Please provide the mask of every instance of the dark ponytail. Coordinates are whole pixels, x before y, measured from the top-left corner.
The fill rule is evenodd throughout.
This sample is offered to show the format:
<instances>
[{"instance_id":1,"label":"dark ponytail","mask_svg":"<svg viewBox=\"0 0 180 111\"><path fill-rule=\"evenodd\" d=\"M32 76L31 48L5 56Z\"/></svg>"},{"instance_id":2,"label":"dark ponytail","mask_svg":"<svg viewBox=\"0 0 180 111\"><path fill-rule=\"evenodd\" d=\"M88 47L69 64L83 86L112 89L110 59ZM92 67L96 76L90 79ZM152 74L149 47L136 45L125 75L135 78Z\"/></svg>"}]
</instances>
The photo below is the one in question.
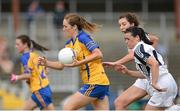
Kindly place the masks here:
<instances>
[{"instance_id":1,"label":"dark ponytail","mask_svg":"<svg viewBox=\"0 0 180 111\"><path fill-rule=\"evenodd\" d=\"M147 37L143 29L138 27L133 26L135 27L131 27L127 29L126 29L125 33L126 33L130 32L133 37L136 37L138 35L140 39L141 40L145 43L151 45L154 43L150 41Z\"/></svg>"},{"instance_id":2,"label":"dark ponytail","mask_svg":"<svg viewBox=\"0 0 180 111\"><path fill-rule=\"evenodd\" d=\"M146 34L142 28L138 28L140 33L141 39L144 43L151 45L154 43L152 42L147 38Z\"/></svg>"},{"instance_id":3,"label":"dark ponytail","mask_svg":"<svg viewBox=\"0 0 180 111\"><path fill-rule=\"evenodd\" d=\"M21 35L17 37L16 38L16 39L20 39L23 44L27 44L28 47L31 48L35 49L42 52L44 51L48 51L48 49L40 45L33 40L32 40L26 35Z\"/></svg>"},{"instance_id":4,"label":"dark ponytail","mask_svg":"<svg viewBox=\"0 0 180 111\"><path fill-rule=\"evenodd\" d=\"M42 52L45 51L46 51L50 50L40 45L33 40L31 40L31 42L33 46L32 45L33 48Z\"/></svg>"}]
</instances>

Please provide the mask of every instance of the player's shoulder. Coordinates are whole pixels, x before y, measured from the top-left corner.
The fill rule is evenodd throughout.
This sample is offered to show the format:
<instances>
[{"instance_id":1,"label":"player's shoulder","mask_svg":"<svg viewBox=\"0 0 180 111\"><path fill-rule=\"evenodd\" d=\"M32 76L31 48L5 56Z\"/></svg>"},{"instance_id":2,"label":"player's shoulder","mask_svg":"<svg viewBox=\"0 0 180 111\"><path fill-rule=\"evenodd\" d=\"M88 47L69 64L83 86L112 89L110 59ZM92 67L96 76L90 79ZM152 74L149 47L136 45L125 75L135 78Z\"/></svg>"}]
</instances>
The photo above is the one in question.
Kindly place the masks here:
<instances>
[{"instance_id":1,"label":"player's shoulder","mask_svg":"<svg viewBox=\"0 0 180 111\"><path fill-rule=\"evenodd\" d=\"M143 41L142 44L145 48L149 49L147 48L153 48L153 46L145 43Z\"/></svg>"},{"instance_id":2,"label":"player's shoulder","mask_svg":"<svg viewBox=\"0 0 180 111\"><path fill-rule=\"evenodd\" d=\"M20 58L22 60L29 59L30 55L30 52L25 52L27 53L23 53Z\"/></svg>"},{"instance_id":3,"label":"player's shoulder","mask_svg":"<svg viewBox=\"0 0 180 111\"><path fill-rule=\"evenodd\" d=\"M154 48L150 45L147 44L142 41L140 42L135 46L134 51L137 52L148 52L149 50L153 50Z\"/></svg>"},{"instance_id":4,"label":"player's shoulder","mask_svg":"<svg viewBox=\"0 0 180 111\"><path fill-rule=\"evenodd\" d=\"M21 63L24 65L26 65L27 64L30 57L30 53L28 52L24 53L23 53L20 58Z\"/></svg>"},{"instance_id":5,"label":"player's shoulder","mask_svg":"<svg viewBox=\"0 0 180 111\"><path fill-rule=\"evenodd\" d=\"M89 34L81 30L78 35L79 36L77 36L79 41L83 43L87 41L92 40L92 39Z\"/></svg>"},{"instance_id":6,"label":"player's shoulder","mask_svg":"<svg viewBox=\"0 0 180 111\"><path fill-rule=\"evenodd\" d=\"M147 44L143 42L141 47L143 47L146 53L147 52L155 49L154 48L152 45Z\"/></svg>"}]
</instances>

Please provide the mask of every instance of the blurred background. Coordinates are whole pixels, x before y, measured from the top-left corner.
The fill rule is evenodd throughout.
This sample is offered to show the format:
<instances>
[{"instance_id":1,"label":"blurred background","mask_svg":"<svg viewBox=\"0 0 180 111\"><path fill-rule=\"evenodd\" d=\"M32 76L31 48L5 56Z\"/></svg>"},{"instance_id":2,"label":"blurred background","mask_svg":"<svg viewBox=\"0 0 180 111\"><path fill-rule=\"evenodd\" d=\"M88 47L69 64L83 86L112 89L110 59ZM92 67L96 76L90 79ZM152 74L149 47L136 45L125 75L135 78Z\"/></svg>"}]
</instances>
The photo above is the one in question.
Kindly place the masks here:
<instances>
[{"instance_id":1,"label":"blurred background","mask_svg":"<svg viewBox=\"0 0 180 111\"><path fill-rule=\"evenodd\" d=\"M62 21L65 14L69 12L75 12L83 16L90 21L94 22L103 26L101 30L93 35L93 37L99 44L104 56L103 61L114 61L123 57L127 53L127 49L122 34L119 29L118 20L120 15L126 12L135 12L139 17L141 26L148 32L152 33L159 37L159 44L157 49L165 58L170 71L175 78L179 87L180 83L180 0L63 0L0 0L0 109L21 109L23 106L26 99L31 95L25 83L21 82L14 85L10 84L9 79L11 72L20 73L20 68L19 55L15 49L15 37L20 34L27 34L34 40L52 50L44 54L51 60L57 60L57 53L64 45L65 39L62 35ZM79 77L79 72L77 68L67 69L61 71L49 70L49 75L50 82L53 92L53 101L57 109L61 109L64 101L66 101L67 97L78 90L81 85L81 81ZM135 79L127 76L122 75L110 69L106 69L106 72L111 82L110 93L110 108L114 110L113 102L116 97L124 90L134 83ZM148 97L134 103L129 106L129 109L141 109L148 99ZM128 67L134 68L134 63L132 62L127 64ZM89 105L83 109L91 109L93 108ZM180 102L178 96L176 102Z\"/></svg>"}]
</instances>

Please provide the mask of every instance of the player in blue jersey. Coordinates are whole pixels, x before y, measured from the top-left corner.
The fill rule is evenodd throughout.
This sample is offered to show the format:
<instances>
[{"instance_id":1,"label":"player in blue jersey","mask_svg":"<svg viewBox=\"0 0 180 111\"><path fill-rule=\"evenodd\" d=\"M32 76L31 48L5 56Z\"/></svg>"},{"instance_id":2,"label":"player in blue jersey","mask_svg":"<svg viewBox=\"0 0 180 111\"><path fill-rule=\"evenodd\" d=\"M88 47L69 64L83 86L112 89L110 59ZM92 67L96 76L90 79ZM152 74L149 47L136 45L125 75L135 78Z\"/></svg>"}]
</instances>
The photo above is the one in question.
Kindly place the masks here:
<instances>
[{"instance_id":1,"label":"player in blue jersey","mask_svg":"<svg viewBox=\"0 0 180 111\"><path fill-rule=\"evenodd\" d=\"M94 106L94 109L99 110L108 110L109 108L109 102L108 98L109 92L109 85L110 83L102 65L102 58L103 56L98 44L93 40L90 34L96 31L99 27L97 24L89 22L81 16L77 14L71 13L70 13L65 16L63 23L63 31L65 35L68 39L64 47L68 47L73 49L76 53L77 60L73 61L75 62L71 64L62 64L58 61L55 62L47 60L43 58L40 58L40 64L45 65L52 68L62 70L64 66L65 67L80 67L80 73L83 84L81 88L68 99L63 108L65 110L75 110L81 108L90 103Z\"/></svg>"},{"instance_id":2,"label":"player in blue jersey","mask_svg":"<svg viewBox=\"0 0 180 111\"><path fill-rule=\"evenodd\" d=\"M16 74L12 74L11 78L11 82L15 83L16 81L25 80L27 83L30 89L32 94L30 98L26 101L24 108L24 110L33 110L37 107L38 107L42 110L53 110L54 108L54 106L52 102L52 92L50 87L49 82L47 75L46 67L38 65L38 59L39 55L36 50L41 51L47 51L48 49L44 47L43 47L32 40L26 35L21 35L16 38L16 47L19 52L21 55L20 59L22 68L22 70L21 74L15 75Z\"/></svg>"}]
</instances>

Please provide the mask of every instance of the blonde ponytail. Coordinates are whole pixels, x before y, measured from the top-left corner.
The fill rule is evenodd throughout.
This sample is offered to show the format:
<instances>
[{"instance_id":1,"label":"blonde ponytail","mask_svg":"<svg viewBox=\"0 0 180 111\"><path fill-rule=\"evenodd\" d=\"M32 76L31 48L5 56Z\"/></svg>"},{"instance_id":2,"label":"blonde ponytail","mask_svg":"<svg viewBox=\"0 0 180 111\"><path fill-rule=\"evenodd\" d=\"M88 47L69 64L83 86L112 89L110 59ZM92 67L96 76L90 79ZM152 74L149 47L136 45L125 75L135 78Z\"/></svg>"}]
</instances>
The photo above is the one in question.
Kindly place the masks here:
<instances>
[{"instance_id":1,"label":"blonde ponytail","mask_svg":"<svg viewBox=\"0 0 180 111\"><path fill-rule=\"evenodd\" d=\"M101 26L95 23L88 22L85 18L74 13L70 13L66 15L64 19L66 19L69 23L71 26L77 25L78 29L79 30L83 29L91 33L93 33L100 29L101 27Z\"/></svg>"}]
</instances>

